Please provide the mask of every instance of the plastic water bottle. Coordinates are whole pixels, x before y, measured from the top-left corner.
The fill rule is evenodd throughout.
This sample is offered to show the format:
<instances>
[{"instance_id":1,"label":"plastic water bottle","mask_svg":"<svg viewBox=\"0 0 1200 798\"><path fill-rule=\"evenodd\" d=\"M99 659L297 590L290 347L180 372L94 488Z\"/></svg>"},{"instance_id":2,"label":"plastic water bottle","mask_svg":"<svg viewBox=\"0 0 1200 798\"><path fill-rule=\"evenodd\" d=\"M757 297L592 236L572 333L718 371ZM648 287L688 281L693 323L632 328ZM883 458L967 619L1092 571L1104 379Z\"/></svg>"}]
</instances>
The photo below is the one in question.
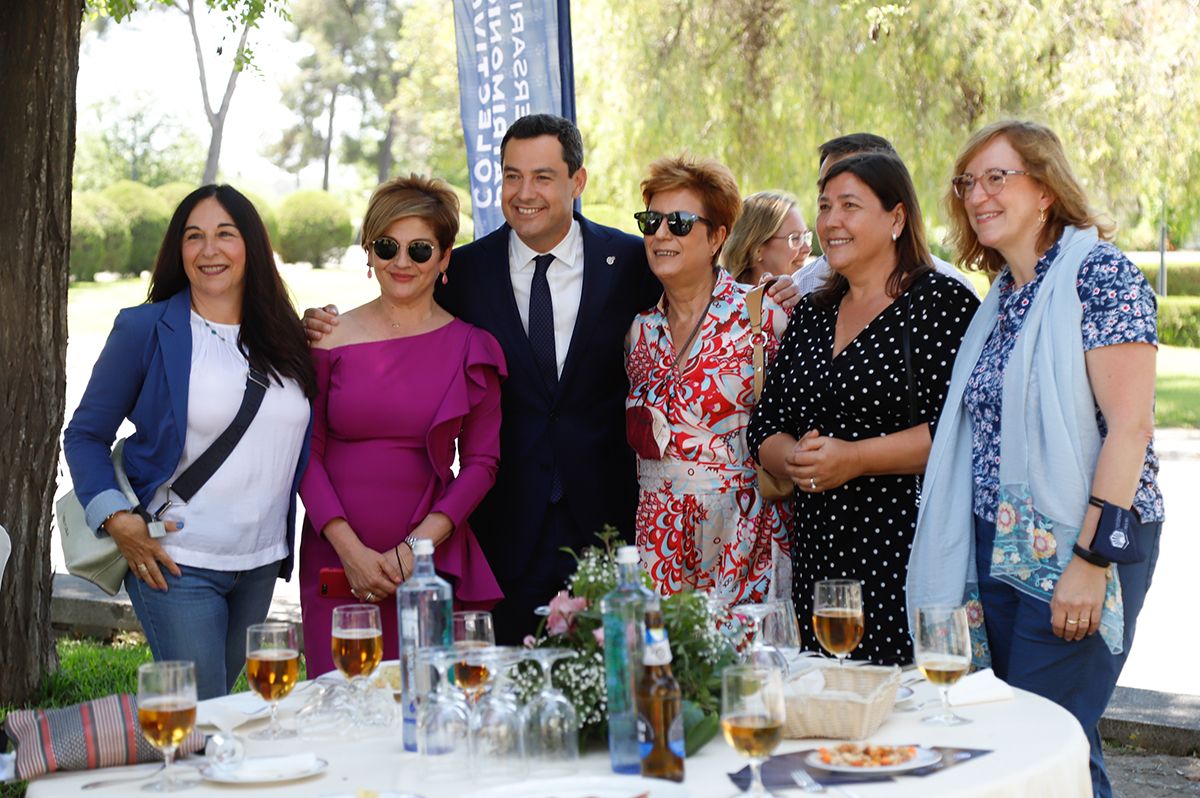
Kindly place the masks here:
<instances>
[{"instance_id":1,"label":"plastic water bottle","mask_svg":"<svg viewBox=\"0 0 1200 798\"><path fill-rule=\"evenodd\" d=\"M603 597L601 607L603 622L607 696L609 751L613 771L624 774L639 774L642 767L638 735L636 692L638 677L642 670L646 604L654 595L643 585L637 548L633 546L623 546L617 551L618 587Z\"/></svg>"},{"instance_id":2,"label":"plastic water bottle","mask_svg":"<svg viewBox=\"0 0 1200 798\"><path fill-rule=\"evenodd\" d=\"M429 666L417 667L417 649L452 645L453 598L450 584L436 575L433 562L433 542L427 539L417 539L413 545L414 563L413 573L396 592L397 611L399 630L399 652L402 693L402 737L405 750L416 752L417 702L430 688Z\"/></svg>"}]
</instances>

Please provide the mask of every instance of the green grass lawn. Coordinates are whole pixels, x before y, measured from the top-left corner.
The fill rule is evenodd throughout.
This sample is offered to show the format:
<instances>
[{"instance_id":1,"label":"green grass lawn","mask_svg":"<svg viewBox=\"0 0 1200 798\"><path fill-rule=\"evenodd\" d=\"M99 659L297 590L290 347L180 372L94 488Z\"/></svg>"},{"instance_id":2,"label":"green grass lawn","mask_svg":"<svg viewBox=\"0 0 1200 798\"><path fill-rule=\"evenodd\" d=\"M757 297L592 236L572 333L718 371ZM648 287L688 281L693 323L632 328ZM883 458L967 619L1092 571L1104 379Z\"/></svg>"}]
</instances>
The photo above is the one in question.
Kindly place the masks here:
<instances>
[{"instance_id":1,"label":"green grass lawn","mask_svg":"<svg viewBox=\"0 0 1200 798\"><path fill-rule=\"evenodd\" d=\"M1200 349L1165 346L1161 346L1158 353L1157 368L1156 427L1181 427L1200 428Z\"/></svg>"}]
</instances>

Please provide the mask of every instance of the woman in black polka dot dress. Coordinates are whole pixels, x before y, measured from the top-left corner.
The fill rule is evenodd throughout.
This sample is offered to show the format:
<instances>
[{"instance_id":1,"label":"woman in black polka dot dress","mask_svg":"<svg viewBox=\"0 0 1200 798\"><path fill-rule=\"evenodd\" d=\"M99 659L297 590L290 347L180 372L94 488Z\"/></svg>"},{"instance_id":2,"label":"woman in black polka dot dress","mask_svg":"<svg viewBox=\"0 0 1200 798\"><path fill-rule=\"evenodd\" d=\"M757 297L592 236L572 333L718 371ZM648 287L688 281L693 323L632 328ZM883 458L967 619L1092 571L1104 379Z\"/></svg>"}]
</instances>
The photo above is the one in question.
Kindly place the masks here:
<instances>
[{"instance_id":1,"label":"woman in black polka dot dress","mask_svg":"<svg viewBox=\"0 0 1200 798\"><path fill-rule=\"evenodd\" d=\"M814 582L824 579L851 578L862 581L866 629L862 643L851 656L885 664L908 663L913 659L904 600L905 571L916 518L920 479L959 343L978 302L966 286L933 271L916 194L904 164L891 154L854 155L834 164L822 179L816 228L834 274L822 289L807 296L795 310L747 433L752 452L770 472L791 478L797 486L792 534L794 600L799 618L811 618ZM808 648L819 648L809 636Z\"/></svg>"}]
</instances>

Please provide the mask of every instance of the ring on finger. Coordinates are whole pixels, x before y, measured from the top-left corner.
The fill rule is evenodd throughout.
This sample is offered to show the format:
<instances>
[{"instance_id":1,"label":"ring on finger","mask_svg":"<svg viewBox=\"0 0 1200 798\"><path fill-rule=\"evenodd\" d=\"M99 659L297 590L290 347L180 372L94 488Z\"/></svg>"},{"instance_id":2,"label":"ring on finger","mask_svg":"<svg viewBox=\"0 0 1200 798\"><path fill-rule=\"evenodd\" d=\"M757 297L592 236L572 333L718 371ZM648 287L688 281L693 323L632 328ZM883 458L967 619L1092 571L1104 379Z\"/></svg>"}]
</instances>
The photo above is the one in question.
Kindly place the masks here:
<instances>
[{"instance_id":1,"label":"ring on finger","mask_svg":"<svg viewBox=\"0 0 1200 798\"><path fill-rule=\"evenodd\" d=\"M363 598L366 602L371 602L375 599L373 592L368 591Z\"/></svg>"},{"instance_id":2,"label":"ring on finger","mask_svg":"<svg viewBox=\"0 0 1200 798\"><path fill-rule=\"evenodd\" d=\"M1068 619L1070 618L1066 619L1066 624L1071 625L1073 626L1078 624L1079 622L1078 620L1074 619Z\"/></svg>"},{"instance_id":3,"label":"ring on finger","mask_svg":"<svg viewBox=\"0 0 1200 798\"><path fill-rule=\"evenodd\" d=\"M817 482L815 477L810 477L810 490L817 490Z\"/></svg>"},{"instance_id":4,"label":"ring on finger","mask_svg":"<svg viewBox=\"0 0 1200 798\"><path fill-rule=\"evenodd\" d=\"M148 566L144 563L138 563L136 567L139 572L144 573L148 572Z\"/></svg>"}]
</instances>

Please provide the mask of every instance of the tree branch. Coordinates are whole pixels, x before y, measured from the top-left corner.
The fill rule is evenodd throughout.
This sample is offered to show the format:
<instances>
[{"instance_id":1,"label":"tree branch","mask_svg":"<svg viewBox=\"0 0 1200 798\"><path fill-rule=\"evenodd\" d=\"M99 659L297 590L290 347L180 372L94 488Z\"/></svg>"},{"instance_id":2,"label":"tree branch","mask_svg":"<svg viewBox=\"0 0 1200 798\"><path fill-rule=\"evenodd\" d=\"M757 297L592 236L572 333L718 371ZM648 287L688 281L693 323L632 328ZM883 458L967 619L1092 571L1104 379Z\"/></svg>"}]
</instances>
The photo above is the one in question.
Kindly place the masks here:
<instances>
[{"instance_id":1,"label":"tree branch","mask_svg":"<svg viewBox=\"0 0 1200 798\"><path fill-rule=\"evenodd\" d=\"M187 16L193 40L199 72L199 78L205 111L211 126L214 122L215 115L212 109L208 91L204 58L195 18L194 0L186 0L186 8L177 1L174 5Z\"/></svg>"}]
</instances>

